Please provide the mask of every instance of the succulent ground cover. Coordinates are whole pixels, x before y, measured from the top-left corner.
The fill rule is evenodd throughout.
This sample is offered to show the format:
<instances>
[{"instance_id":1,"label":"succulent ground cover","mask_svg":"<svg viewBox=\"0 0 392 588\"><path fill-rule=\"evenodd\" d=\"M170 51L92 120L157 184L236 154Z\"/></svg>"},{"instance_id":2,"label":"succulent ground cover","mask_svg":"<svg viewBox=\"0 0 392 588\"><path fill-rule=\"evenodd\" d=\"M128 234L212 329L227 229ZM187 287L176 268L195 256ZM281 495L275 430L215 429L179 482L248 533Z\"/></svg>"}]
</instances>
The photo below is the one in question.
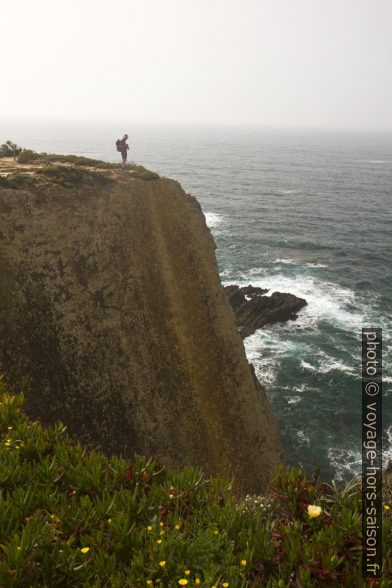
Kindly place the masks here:
<instances>
[{"instance_id":1,"label":"succulent ground cover","mask_svg":"<svg viewBox=\"0 0 392 588\"><path fill-rule=\"evenodd\" d=\"M70 440L62 423L45 429L38 422L30 422L23 412L23 395L9 395L1 384L0 401L0 586L47 586L119 587L144 586L263 586L274 587L299 586L361 586L361 527L359 486L353 483L341 489L306 479L301 471L281 468L268 492L264 497L240 496L227 480L208 479L198 470L169 471L154 461L138 456L130 458L111 457L89 450ZM384 579L378 585L388 587L392 578L391 559L391 518L387 507L384 525Z\"/></svg>"}]
</instances>

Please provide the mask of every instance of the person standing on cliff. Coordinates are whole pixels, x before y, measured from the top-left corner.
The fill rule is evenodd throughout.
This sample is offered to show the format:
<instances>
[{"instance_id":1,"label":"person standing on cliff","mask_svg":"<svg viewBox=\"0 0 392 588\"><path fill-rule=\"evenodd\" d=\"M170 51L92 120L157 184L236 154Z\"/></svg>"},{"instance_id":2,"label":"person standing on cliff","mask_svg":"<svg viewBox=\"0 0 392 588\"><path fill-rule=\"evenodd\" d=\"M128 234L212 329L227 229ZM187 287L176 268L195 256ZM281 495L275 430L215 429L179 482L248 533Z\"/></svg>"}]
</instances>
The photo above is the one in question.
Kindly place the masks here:
<instances>
[{"instance_id":1,"label":"person standing on cliff","mask_svg":"<svg viewBox=\"0 0 392 588\"><path fill-rule=\"evenodd\" d=\"M127 161L127 151L129 150L129 146L127 143L128 136L129 135L125 134L122 139L118 139L116 142L117 150L121 153L123 164L124 167Z\"/></svg>"}]
</instances>

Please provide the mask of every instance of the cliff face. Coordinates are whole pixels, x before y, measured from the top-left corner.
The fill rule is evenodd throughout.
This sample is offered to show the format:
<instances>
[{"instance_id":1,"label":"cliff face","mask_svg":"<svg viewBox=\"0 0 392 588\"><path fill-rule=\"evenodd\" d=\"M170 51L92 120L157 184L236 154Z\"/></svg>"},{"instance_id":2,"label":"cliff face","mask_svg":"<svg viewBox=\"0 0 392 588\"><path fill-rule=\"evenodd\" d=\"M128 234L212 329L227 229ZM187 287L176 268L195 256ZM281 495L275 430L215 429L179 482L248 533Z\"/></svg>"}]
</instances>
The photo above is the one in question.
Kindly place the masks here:
<instances>
[{"instance_id":1,"label":"cliff face","mask_svg":"<svg viewBox=\"0 0 392 588\"><path fill-rule=\"evenodd\" d=\"M67 424L70 435L107 452L128 454L132 451L154 456L166 465L200 465L208 473L234 475L240 487L254 492L263 488L271 469L281 460L276 424L264 391L252 373L219 279L213 241L198 202L183 191L178 183L136 171L106 170L56 166L41 169L37 164L28 176L10 176L0 182L0 370L13 391L25 391L28 415L46 424L59 420Z\"/></svg>"}]
</instances>

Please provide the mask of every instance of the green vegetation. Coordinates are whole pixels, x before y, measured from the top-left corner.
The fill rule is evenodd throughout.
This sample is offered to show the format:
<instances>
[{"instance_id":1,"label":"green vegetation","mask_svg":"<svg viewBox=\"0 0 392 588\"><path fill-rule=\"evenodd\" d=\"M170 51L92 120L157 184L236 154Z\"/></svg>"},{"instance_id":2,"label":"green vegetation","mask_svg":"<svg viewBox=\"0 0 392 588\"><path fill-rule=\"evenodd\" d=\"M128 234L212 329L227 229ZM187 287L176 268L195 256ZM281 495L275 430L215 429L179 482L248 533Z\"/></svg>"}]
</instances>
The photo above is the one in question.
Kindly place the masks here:
<instances>
[{"instance_id":1,"label":"green vegetation","mask_svg":"<svg viewBox=\"0 0 392 588\"><path fill-rule=\"evenodd\" d=\"M344 491L306 479L299 470L280 469L268 496L241 498L225 480L207 479L197 470L167 471L157 463L137 456L130 459L108 457L71 442L62 424L46 428L28 420L23 411L23 395L9 395L0 382L0 585L10 587L119 587L157 586L276 587L363 586L360 569L361 539L360 496L358 486L352 485ZM385 560L384 579L378 586L387 587L392 576L390 543L391 525L390 511L386 511L384 556ZM309 505L322 508L321 514L317 508L308 510Z\"/></svg>"},{"instance_id":2,"label":"green vegetation","mask_svg":"<svg viewBox=\"0 0 392 588\"><path fill-rule=\"evenodd\" d=\"M81 168L73 166L55 165L48 165L41 168L37 168L34 174L28 173L13 172L6 176L0 176L0 187L12 189L38 190L46 186L48 180L52 184L56 184L68 188L76 188L88 185L94 185L107 186L113 184L113 179L106 173L85 168Z\"/></svg>"},{"instance_id":3,"label":"green vegetation","mask_svg":"<svg viewBox=\"0 0 392 588\"><path fill-rule=\"evenodd\" d=\"M91 167L95 167L103 169L118 169L122 168L122 163L111 163L99 160L87 158L87 157L72 155L50 154L43 153L39 155L40 161L44 163L71 164L77 166Z\"/></svg>"},{"instance_id":4,"label":"green vegetation","mask_svg":"<svg viewBox=\"0 0 392 588\"><path fill-rule=\"evenodd\" d=\"M28 163L32 161L38 160L40 156L37 153L32 150L28 149L22 149L17 158L17 162L20 163Z\"/></svg>"},{"instance_id":5,"label":"green vegetation","mask_svg":"<svg viewBox=\"0 0 392 588\"><path fill-rule=\"evenodd\" d=\"M109 171L124 170L132 174L132 178L148 181L159 179L159 175L139 165L132 164L128 164L124 167L121 163L111 163L81 156L41 153L41 154L29 149L23 149L10 141L8 141L0 147L0 157L12 157L22 164L32 162L46 165L40 170L36 171L50 177L55 181L65 186L73 185L79 180L93 179L98 180L96 173L94 177L94 170L105 170ZM19 187L19 181L13 178L11 182L5 182L0 179L0 185L4 187ZM108 183L110 180L107 175L100 174L101 179L98 183ZM77 173L76 168L84 168L83 172ZM22 179L21 184L27 184ZM74 170L69 172L69 169Z\"/></svg>"},{"instance_id":6,"label":"green vegetation","mask_svg":"<svg viewBox=\"0 0 392 588\"><path fill-rule=\"evenodd\" d=\"M79 167L97 168L105 170L114 170L123 169L132 173L132 177L149 181L159 179L159 175L158 174L147 169L140 165L128 164L124 167L121 163L111 163L99 160L91 159L83 156L67 155L45 154L39 154L39 161L41 162L51 164L70 164Z\"/></svg>"},{"instance_id":7,"label":"green vegetation","mask_svg":"<svg viewBox=\"0 0 392 588\"><path fill-rule=\"evenodd\" d=\"M135 178L144 180L148 181L155 180L159 179L160 176L156 173L149 170L148 170L142 166L138 165L131 165L131 166L127 166L126 170L129 167L129 168L132 173L132 177Z\"/></svg>"},{"instance_id":8,"label":"green vegetation","mask_svg":"<svg viewBox=\"0 0 392 588\"><path fill-rule=\"evenodd\" d=\"M7 157L11 157L15 160L16 158L22 150L23 149L16 144L9 140L8 139L5 143L0 146L0 158Z\"/></svg>"},{"instance_id":9,"label":"green vegetation","mask_svg":"<svg viewBox=\"0 0 392 588\"><path fill-rule=\"evenodd\" d=\"M112 184L113 180L106 174L101 172L85 168L81 168L72 165L68 166L60 165L47 165L47 166L40 168L36 172L37 174L65 187L72 187L84 185L85 183L105 185Z\"/></svg>"},{"instance_id":10,"label":"green vegetation","mask_svg":"<svg viewBox=\"0 0 392 588\"><path fill-rule=\"evenodd\" d=\"M94 180L102 184L109 183L111 178L101 173L94 173L94 169L113 171L121 169L130 172L133 178L148 181L159 179L159 175L139 165L132 164L128 164L124 167L121 163L111 163L81 156L41 153L41 154L29 149L23 149L11 141L8 141L0 147L0 157L12 157L19 163L26 163L33 162L47 165L36 172L52 178L55 182L65 186L73 185L79 181ZM32 182L28 180L26 181L17 179L13 173L13 177L6 181L0 177L0 186L5 187L15 188L31 186ZM77 173L76 168L84 168L82 172ZM99 175L101 179L97 177Z\"/></svg>"},{"instance_id":11,"label":"green vegetation","mask_svg":"<svg viewBox=\"0 0 392 588\"><path fill-rule=\"evenodd\" d=\"M22 189L30 190L35 188L37 184L36 179L32 175L24 173L12 173L6 176L0 176L0 188L17 189L24 190Z\"/></svg>"}]
</instances>

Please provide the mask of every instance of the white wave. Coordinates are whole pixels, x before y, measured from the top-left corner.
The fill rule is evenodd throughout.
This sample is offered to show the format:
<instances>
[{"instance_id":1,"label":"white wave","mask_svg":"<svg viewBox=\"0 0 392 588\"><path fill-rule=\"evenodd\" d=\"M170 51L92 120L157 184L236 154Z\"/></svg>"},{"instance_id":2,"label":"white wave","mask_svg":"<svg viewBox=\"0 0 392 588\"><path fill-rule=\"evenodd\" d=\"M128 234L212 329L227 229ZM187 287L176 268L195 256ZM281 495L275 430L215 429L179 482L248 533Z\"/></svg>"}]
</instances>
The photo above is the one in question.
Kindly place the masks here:
<instances>
[{"instance_id":1,"label":"white wave","mask_svg":"<svg viewBox=\"0 0 392 588\"><path fill-rule=\"evenodd\" d=\"M273 264L294 265L299 265L294 259L290 258L278 258L272 261ZM319 262L309 262L305 263L303 267L316 268L324 268L328 267L327 265ZM265 272L264 268L254 268L246 272L252 275Z\"/></svg>"},{"instance_id":2,"label":"white wave","mask_svg":"<svg viewBox=\"0 0 392 588\"><path fill-rule=\"evenodd\" d=\"M262 383L267 385L273 383L280 368L281 356L286 354L293 355L298 349L298 344L287 340L281 340L276 334L274 328L266 328L259 330L244 340L245 349L248 360L253 363L257 377Z\"/></svg>"},{"instance_id":3,"label":"white wave","mask_svg":"<svg viewBox=\"0 0 392 588\"><path fill-rule=\"evenodd\" d=\"M354 367L344 364L343 361L333 358L321 352L318 355L321 359L319 366L315 366L301 359L301 367L305 369L310 371L319 373L324 374L328 373L332 371L341 371L349 375L355 375L355 371Z\"/></svg>"},{"instance_id":4,"label":"white wave","mask_svg":"<svg viewBox=\"0 0 392 588\"><path fill-rule=\"evenodd\" d=\"M352 476L359 474L361 470L362 460L362 455L359 442L359 446L358 450L354 450L345 448L330 448L328 451L328 457L330 464L336 472L336 480L342 480L346 478L345 474L349 474ZM386 441L382 455L383 468L387 466L389 461L392 460L392 425L385 431Z\"/></svg>"},{"instance_id":5,"label":"white wave","mask_svg":"<svg viewBox=\"0 0 392 588\"><path fill-rule=\"evenodd\" d=\"M224 269L220 274L221 280L223 284L230 284L233 282L231 281L226 281L226 278L229 278L233 271L232 269Z\"/></svg>"},{"instance_id":6,"label":"white wave","mask_svg":"<svg viewBox=\"0 0 392 588\"><path fill-rule=\"evenodd\" d=\"M266 270L262 267L256 267L258 268L253 268L241 275L243 276L245 280L253 279L253 276L259 276L260 274L264 274ZM231 282L234 283L236 282Z\"/></svg>"},{"instance_id":7,"label":"white wave","mask_svg":"<svg viewBox=\"0 0 392 588\"><path fill-rule=\"evenodd\" d=\"M289 405L296 404L300 402L302 398L300 397L302 396L291 396L287 401Z\"/></svg>"},{"instance_id":8,"label":"white wave","mask_svg":"<svg viewBox=\"0 0 392 588\"><path fill-rule=\"evenodd\" d=\"M295 265L295 261L289 258L279 258L275 260L272 262L275 264L286 264Z\"/></svg>"},{"instance_id":9,"label":"white wave","mask_svg":"<svg viewBox=\"0 0 392 588\"><path fill-rule=\"evenodd\" d=\"M296 433L298 440L300 445L305 445L309 446L310 444L310 438L305 435L304 431L300 430L299 429Z\"/></svg>"},{"instance_id":10,"label":"white wave","mask_svg":"<svg viewBox=\"0 0 392 588\"><path fill-rule=\"evenodd\" d=\"M318 368L314 366L313 366L307 362L306 362L303 360L301 360L301 367L304 369L311 370L309 371L317 372L318 370Z\"/></svg>"},{"instance_id":11,"label":"white wave","mask_svg":"<svg viewBox=\"0 0 392 588\"><path fill-rule=\"evenodd\" d=\"M362 457L361 450L352 450L344 448L330 448L328 451L328 459L330 464L336 473L335 479L339 481L346 479L348 474L352 477L360 473L361 469Z\"/></svg>"},{"instance_id":12,"label":"white wave","mask_svg":"<svg viewBox=\"0 0 392 588\"><path fill-rule=\"evenodd\" d=\"M223 221L223 215L220 215L216 213L212 213L206 212L205 215L207 226L210 228L214 228L220 225Z\"/></svg>"},{"instance_id":13,"label":"white wave","mask_svg":"<svg viewBox=\"0 0 392 588\"><path fill-rule=\"evenodd\" d=\"M300 384L302 385L294 387L291 389L295 392L302 393L306 391L316 391L319 389L312 387L311 387L305 384Z\"/></svg>"},{"instance_id":14,"label":"white wave","mask_svg":"<svg viewBox=\"0 0 392 588\"><path fill-rule=\"evenodd\" d=\"M316 377L328 374L338 377L343 373L353 379L360 378L359 367L361 343L361 330L364 325L380 323L380 316L371 306L367 306L357 299L353 291L337 284L317 279L313 276L299 275L288 276L278 273L268 276L263 268L254 268L240 276L239 280L232 280L225 283L235 283L242 286L249 284L265 288L271 293L275 291L289 292L306 299L308 304L298 314L297 320L266 326L244 340L245 350L249 361L253 363L257 377L266 387L271 400L277 392L274 387L280 372L282 363L287 357L296 358L306 372L313 372ZM358 342L358 353L350 359L345 359L347 350L336 341L336 351L328 354L314 348L314 336L308 338L308 334L316 335L324 327L323 323L331 325L337 333L342 330L355 336ZM384 396L392 394L389 366L384 364ZM390 333L385 329L383 333L385 348L390 345Z\"/></svg>"}]
</instances>

